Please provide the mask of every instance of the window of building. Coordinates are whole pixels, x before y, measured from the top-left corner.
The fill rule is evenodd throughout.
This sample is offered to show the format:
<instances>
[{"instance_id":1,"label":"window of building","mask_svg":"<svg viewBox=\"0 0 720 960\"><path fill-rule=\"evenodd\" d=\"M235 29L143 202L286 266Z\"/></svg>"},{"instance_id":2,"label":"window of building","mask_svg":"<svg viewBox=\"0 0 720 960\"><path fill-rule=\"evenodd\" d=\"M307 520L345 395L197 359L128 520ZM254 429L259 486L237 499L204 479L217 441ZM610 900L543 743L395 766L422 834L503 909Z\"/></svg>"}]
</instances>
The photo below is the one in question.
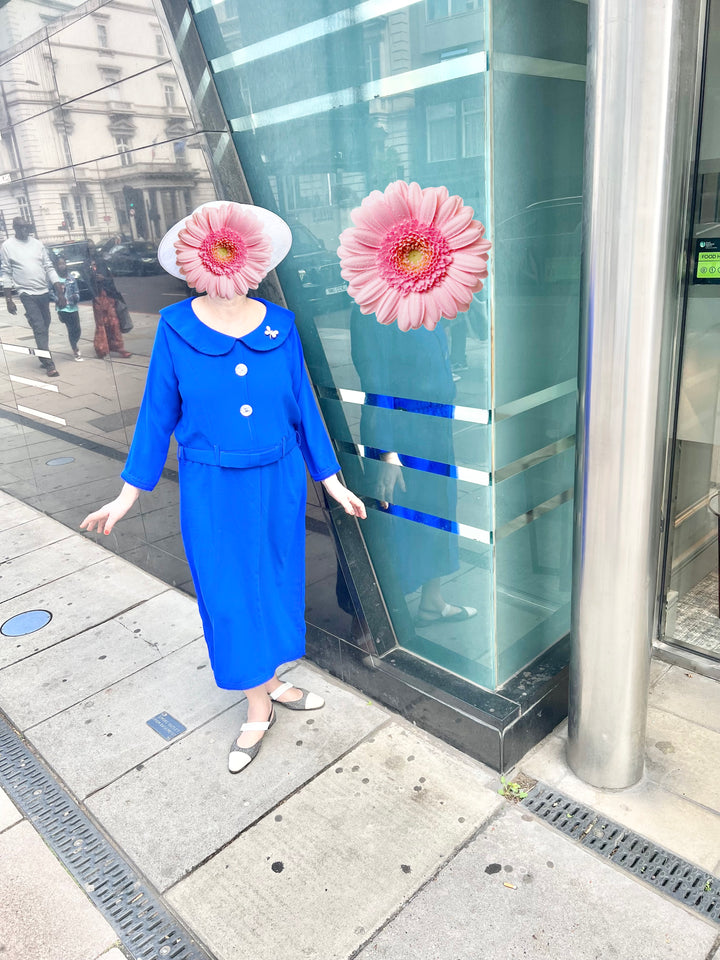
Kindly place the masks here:
<instances>
[{"instance_id":1,"label":"window of building","mask_svg":"<svg viewBox=\"0 0 720 960\"><path fill-rule=\"evenodd\" d=\"M176 90L174 85L166 82L163 87L164 98L165 106L172 107L176 106Z\"/></svg>"},{"instance_id":2,"label":"window of building","mask_svg":"<svg viewBox=\"0 0 720 960\"><path fill-rule=\"evenodd\" d=\"M106 49L109 47L107 26L98 22L97 27L97 32L98 46L102 49Z\"/></svg>"},{"instance_id":3,"label":"window of building","mask_svg":"<svg viewBox=\"0 0 720 960\"><path fill-rule=\"evenodd\" d=\"M457 154L456 114L456 103L441 103L428 105L426 109L427 139L427 156L428 162L436 162L454 160Z\"/></svg>"},{"instance_id":4,"label":"window of building","mask_svg":"<svg viewBox=\"0 0 720 960\"><path fill-rule=\"evenodd\" d=\"M462 101L462 157L475 157L483 155L483 103L481 98L471 98Z\"/></svg>"},{"instance_id":5,"label":"window of building","mask_svg":"<svg viewBox=\"0 0 720 960\"><path fill-rule=\"evenodd\" d=\"M96 224L96 215L94 198L91 196L85 196L85 207L87 224L93 228Z\"/></svg>"},{"instance_id":6,"label":"window of building","mask_svg":"<svg viewBox=\"0 0 720 960\"><path fill-rule=\"evenodd\" d=\"M64 224L67 230L72 230L74 227L74 214L72 208L71 197L64 193L60 198Z\"/></svg>"},{"instance_id":7,"label":"window of building","mask_svg":"<svg viewBox=\"0 0 720 960\"><path fill-rule=\"evenodd\" d=\"M428 21L444 19L474 10L479 7L479 0L427 0L426 5L426 13Z\"/></svg>"},{"instance_id":8,"label":"window of building","mask_svg":"<svg viewBox=\"0 0 720 960\"><path fill-rule=\"evenodd\" d=\"M372 82L381 78L381 47L379 38L373 38L366 43L365 50L366 78L368 82Z\"/></svg>"},{"instance_id":9,"label":"window of building","mask_svg":"<svg viewBox=\"0 0 720 960\"><path fill-rule=\"evenodd\" d=\"M122 134L116 134L114 138L117 151L120 155L121 165L126 166L132 165L133 161L132 154L132 145L129 136Z\"/></svg>"},{"instance_id":10,"label":"window of building","mask_svg":"<svg viewBox=\"0 0 720 960\"><path fill-rule=\"evenodd\" d=\"M155 42L156 54L159 56L166 56L166 51L164 41L162 34L156 32L155 37Z\"/></svg>"},{"instance_id":11,"label":"window of building","mask_svg":"<svg viewBox=\"0 0 720 960\"><path fill-rule=\"evenodd\" d=\"M25 222L32 222L32 217L29 202L25 196L18 197L19 214Z\"/></svg>"},{"instance_id":12,"label":"window of building","mask_svg":"<svg viewBox=\"0 0 720 960\"><path fill-rule=\"evenodd\" d=\"M77 196L73 197L74 205L74 209L76 221L78 225L84 227L85 225L85 219L82 204L81 198Z\"/></svg>"}]
</instances>

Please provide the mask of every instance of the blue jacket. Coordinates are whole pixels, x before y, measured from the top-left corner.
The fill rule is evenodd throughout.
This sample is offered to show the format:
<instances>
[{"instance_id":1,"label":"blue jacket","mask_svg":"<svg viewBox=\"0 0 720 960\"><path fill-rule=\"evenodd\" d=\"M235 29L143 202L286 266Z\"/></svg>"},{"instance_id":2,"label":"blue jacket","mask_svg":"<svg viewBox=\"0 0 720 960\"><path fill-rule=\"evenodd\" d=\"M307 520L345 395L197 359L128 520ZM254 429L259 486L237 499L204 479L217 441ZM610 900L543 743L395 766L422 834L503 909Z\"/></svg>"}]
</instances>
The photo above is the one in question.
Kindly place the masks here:
<instances>
[{"instance_id":1,"label":"blue jacket","mask_svg":"<svg viewBox=\"0 0 720 960\"><path fill-rule=\"evenodd\" d=\"M319 411L305 368L300 338L291 312L263 300L268 312L259 327L239 340L214 330L201 322L191 308L191 298L162 309L149 366L145 390L131 447L121 478L139 489L150 490L156 485L165 463L172 433L177 437L179 458L237 468L259 466L279 460L298 443L312 478L318 482L338 472L340 468Z\"/></svg>"}]
</instances>

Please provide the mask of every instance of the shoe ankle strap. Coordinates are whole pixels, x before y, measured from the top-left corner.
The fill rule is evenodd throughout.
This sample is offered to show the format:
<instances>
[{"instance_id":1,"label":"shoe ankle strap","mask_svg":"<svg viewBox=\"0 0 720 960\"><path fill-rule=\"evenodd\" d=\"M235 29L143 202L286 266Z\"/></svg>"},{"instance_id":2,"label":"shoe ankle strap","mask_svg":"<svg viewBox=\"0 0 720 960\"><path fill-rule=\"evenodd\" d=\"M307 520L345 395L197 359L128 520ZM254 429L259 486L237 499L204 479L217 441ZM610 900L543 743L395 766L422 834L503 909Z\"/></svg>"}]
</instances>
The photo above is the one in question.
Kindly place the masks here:
<instances>
[{"instance_id":1,"label":"shoe ankle strap","mask_svg":"<svg viewBox=\"0 0 720 960\"><path fill-rule=\"evenodd\" d=\"M241 725L241 732L250 731L264 731L269 729L270 724L270 720L262 722L248 722Z\"/></svg>"},{"instance_id":2,"label":"shoe ankle strap","mask_svg":"<svg viewBox=\"0 0 720 960\"><path fill-rule=\"evenodd\" d=\"M289 690L293 688L293 684L288 682L283 682L277 689L269 693L270 698L274 701L278 700L281 695Z\"/></svg>"}]
</instances>

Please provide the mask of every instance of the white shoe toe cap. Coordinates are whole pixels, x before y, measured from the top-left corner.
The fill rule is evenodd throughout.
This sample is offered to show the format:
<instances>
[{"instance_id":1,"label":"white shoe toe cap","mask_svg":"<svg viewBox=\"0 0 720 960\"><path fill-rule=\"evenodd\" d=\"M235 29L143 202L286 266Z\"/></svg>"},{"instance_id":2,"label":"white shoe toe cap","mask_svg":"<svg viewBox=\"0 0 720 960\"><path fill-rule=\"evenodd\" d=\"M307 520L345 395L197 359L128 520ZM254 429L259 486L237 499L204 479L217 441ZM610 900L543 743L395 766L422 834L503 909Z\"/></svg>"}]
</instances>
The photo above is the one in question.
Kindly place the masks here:
<instances>
[{"instance_id":1,"label":"white shoe toe cap","mask_svg":"<svg viewBox=\"0 0 720 960\"><path fill-rule=\"evenodd\" d=\"M317 694L313 692L308 692L306 700L306 709L318 709L324 706L325 702L323 698Z\"/></svg>"}]
</instances>

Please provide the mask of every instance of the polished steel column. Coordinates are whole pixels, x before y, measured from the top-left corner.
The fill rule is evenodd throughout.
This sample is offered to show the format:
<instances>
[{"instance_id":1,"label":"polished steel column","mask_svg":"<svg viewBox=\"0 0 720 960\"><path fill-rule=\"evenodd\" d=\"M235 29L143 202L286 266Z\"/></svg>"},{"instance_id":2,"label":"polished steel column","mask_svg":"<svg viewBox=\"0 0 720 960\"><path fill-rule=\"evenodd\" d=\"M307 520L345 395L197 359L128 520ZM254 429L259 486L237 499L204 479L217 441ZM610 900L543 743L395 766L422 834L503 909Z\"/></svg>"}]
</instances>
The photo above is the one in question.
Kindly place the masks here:
<instances>
[{"instance_id":1,"label":"polished steel column","mask_svg":"<svg viewBox=\"0 0 720 960\"><path fill-rule=\"evenodd\" d=\"M582 318L576 490L568 760L577 775L598 787L627 787L642 777L650 661L660 552L669 424L680 310L689 189L693 157L701 20L705 0L589 0L589 55L587 83Z\"/></svg>"}]
</instances>

